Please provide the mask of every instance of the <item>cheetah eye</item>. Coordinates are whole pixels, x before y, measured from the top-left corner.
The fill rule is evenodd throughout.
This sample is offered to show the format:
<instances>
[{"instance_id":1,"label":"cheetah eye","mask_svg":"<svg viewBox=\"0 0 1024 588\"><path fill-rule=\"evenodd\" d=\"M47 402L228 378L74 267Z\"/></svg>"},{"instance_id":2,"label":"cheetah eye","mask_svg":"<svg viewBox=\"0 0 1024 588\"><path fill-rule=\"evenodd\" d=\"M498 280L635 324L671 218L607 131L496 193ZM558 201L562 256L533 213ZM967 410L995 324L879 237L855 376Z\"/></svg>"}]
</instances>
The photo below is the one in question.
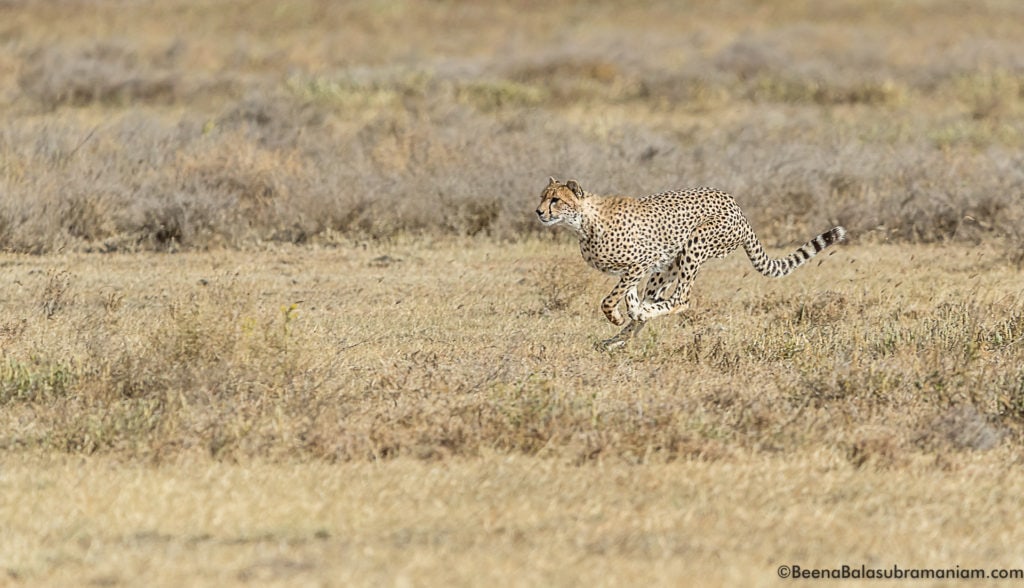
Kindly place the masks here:
<instances>
[{"instance_id":1,"label":"cheetah eye","mask_svg":"<svg viewBox=\"0 0 1024 588\"><path fill-rule=\"evenodd\" d=\"M551 200L551 202L552 204L556 204L560 202L560 199L556 197L552 197Z\"/></svg>"}]
</instances>

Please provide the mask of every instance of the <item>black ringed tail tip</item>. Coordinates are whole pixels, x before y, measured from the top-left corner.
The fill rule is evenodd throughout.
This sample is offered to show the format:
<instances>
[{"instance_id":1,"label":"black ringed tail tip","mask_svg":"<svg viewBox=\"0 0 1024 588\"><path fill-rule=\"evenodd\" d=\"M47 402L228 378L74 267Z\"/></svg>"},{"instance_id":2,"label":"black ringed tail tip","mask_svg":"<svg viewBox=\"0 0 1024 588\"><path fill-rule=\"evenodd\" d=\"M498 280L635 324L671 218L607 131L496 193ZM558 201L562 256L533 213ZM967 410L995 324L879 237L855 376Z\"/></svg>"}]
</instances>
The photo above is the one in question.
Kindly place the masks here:
<instances>
[{"instance_id":1,"label":"black ringed tail tip","mask_svg":"<svg viewBox=\"0 0 1024 588\"><path fill-rule=\"evenodd\" d=\"M844 241L846 234L846 230L841 226L836 226L825 234L826 244L830 245L836 242Z\"/></svg>"}]
</instances>

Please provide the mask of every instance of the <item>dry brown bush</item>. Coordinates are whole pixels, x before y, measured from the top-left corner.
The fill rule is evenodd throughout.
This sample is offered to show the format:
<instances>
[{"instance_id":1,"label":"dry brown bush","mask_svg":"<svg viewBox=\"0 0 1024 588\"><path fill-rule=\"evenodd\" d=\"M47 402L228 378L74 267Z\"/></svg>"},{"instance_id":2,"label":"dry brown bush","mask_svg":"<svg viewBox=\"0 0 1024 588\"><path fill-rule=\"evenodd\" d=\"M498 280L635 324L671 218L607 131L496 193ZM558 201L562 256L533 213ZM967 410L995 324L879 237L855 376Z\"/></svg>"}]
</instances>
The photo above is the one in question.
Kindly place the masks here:
<instances>
[{"instance_id":1,"label":"dry brown bush","mask_svg":"<svg viewBox=\"0 0 1024 588\"><path fill-rule=\"evenodd\" d=\"M494 17L465 6L457 9L465 30L449 21L451 7L407 7L412 19L446 25L448 43L439 45L396 13L380 13L360 4L342 7L304 5L279 14L278 34L195 43L185 28L175 36L135 37L130 27L96 40L69 33L61 43L33 34L30 24L47 13L43 6L10 13L20 28L6 81L4 120L0 133L0 248L40 253L68 248L110 250L245 247L267 241L306 242L338 236L390 238L404 234L476 235L515 239L541 231L529 215L539 183L549 175L577 178L593 191L639 194L707 183L734 193L765 238L786 242L834 222L843 222L856 237L925 242L1002 237L1018 249L1024 112L1020 105L1024 76L1012 6L996 3L986 11L964 16L941 2L927 11L881 5L882 17L846 4L834 9L788 6L764 21L713 6L685 18L664 6L616 14L597 8L582 16L572 36L530 9L500 16L526 28L500 54L481 52ZM344 25L349 32L319 48L291 43L313 15L324 27ZM233 32L247 29L235 16L213 10L201 18ZM395 58L398 38L422 48L416 57ZM910 21L929 35L890 34ZM374 34L376 54L352 44ZM76 13L85 22L114 8L100 4L96 14Z\"/></svg>"},{"instance_id":2,"label":"dry brown bush","mask_svg":"<svg viewBox=\"0 0 1024 588\"><path fill-rule=\"evenodd\" d=\"M46 109L53 110L63 106L85 106L95 103L107 104L114 107L140 103L174 103L181 92L181 73L174 69L173 64L177 50L172 46L163 55L143 63L138 53L122 42L104 41L84 47L51 47L39 48L26 54L18 81L25 96Z\"/></svg>"}]
</instances>

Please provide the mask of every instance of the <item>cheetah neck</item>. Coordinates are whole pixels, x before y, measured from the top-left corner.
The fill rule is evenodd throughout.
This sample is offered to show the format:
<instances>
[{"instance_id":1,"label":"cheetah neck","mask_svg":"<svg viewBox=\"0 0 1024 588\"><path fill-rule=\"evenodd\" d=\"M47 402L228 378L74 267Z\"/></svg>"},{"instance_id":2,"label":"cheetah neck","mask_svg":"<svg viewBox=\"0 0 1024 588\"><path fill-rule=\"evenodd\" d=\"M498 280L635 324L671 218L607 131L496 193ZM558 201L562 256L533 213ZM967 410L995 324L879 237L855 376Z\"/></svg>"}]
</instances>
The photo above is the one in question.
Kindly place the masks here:
<instances>
[{"instance_id":1,"label":"cheetah neck","mask_svg":"<svg viewBox=\"0 0 1024 588\"><path fill-rule=\"evenodd\" d=\"M606 231L602 219L602 210L603 198L587 193L584 199L581 200L580 207L579 226L575 228L582 242L597 239Z\"/></svg>"}]
</instances>

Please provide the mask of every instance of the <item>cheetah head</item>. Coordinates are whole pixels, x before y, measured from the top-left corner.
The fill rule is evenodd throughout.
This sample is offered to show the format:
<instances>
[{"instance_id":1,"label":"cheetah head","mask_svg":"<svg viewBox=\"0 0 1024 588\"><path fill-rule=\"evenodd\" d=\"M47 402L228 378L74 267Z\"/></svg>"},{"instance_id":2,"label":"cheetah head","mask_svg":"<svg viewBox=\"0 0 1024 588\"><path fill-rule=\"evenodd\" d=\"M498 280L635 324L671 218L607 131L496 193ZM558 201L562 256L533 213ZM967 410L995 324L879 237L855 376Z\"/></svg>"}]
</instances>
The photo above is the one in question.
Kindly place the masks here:
<instances>
[{"instance_id":1,"label":"cheetah head","mask_svg":"<svg viewBox=\"0 0 1024 588\"><path fill-rule=\"evenodd\" d=\"M540 221L546 226L552 226L562 222L578 230L580 226L581 216L581 203L584 198L584 191L576 181L570 180L562 184L552 177L541 195L541 202L536 211Z\"/></svg>"}]
</instances>

